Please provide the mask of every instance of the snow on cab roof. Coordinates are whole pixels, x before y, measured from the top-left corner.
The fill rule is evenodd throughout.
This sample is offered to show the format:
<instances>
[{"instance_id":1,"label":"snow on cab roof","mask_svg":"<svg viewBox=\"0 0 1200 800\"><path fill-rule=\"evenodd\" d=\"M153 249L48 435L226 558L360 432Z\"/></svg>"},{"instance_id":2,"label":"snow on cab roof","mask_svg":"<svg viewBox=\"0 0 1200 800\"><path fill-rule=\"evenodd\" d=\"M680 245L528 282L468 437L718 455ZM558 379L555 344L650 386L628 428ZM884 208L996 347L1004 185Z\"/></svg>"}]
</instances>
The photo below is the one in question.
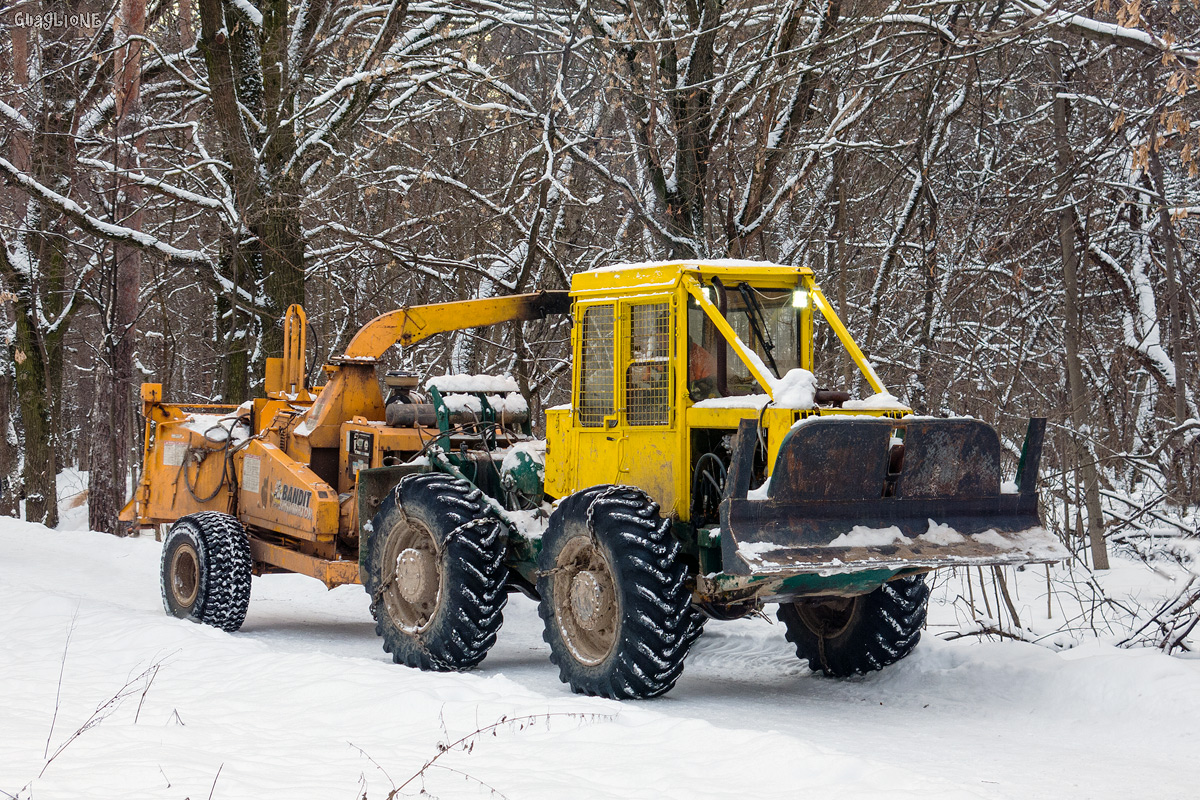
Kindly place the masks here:
<instances>
[{"instance_id":1,"label":"snow on cab roof","mask_svg":"<svg viewBox=\"0 0 1200 800\"><path fill-rule=\"evenodd\" d=\"M758 260L713 258L715 259L695 259L650 261L614 264L584 271L576 274L582 275L606 273L627 270L676 268L683 267L701 268L706 267L744 268L749 267L779 267L807 271L806 268Z\"/></svg>"},{"instance_id":2,"label":"snow on cab roof","mask_svg":"<svg viewBox=\"0 0 1200 800\"><path fill-rule=\"evenodd\" d=\"M667 290L677 286L681 276L685 272L708 271L721 272L756 271L755 281L781 281L780 286L792 284L798 275L812 275L807 267L784 265L764 261L729 259L681 259L677 260L614 264L576 273L571 278L571 292L575 295L612 290Z\"/></svg>"}]
</instances>

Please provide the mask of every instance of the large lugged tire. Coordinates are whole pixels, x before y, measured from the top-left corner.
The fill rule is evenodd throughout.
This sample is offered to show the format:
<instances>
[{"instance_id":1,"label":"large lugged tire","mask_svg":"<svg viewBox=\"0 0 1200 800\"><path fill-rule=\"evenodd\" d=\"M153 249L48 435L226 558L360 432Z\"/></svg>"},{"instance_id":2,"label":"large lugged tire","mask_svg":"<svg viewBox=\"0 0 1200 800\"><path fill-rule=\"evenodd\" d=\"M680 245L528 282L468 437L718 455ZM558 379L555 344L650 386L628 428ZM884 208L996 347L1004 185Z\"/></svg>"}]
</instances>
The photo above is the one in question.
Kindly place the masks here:
<instances>
[{"instance_id":1,"label":"large lugged tire","mask_svg":"<svg viewBox=\"0 0 1200 800\"><path fill-rule=\"evenodd\" d=\"M908 656L918 643L926 617L929 590L922 575L890 581L871 593L850 598L822 597L781 604L777 615L786 627L786 638L795 645L798 658L807 659L811 668L831 677L844 677L879 670Z\"/></svg>"},{"instance_id":2,"label":"large lugged tire","mask_svg":"<svg viewBox=\"0 0 1200 800\"><path fill-rule=\"evenodd\" d=\"M233 632L240 628L245 618L251 594L252 559L245 527L233 516L218 512L201 512L183 517L175 522L164 541L160 572L163 603L168 614Z\"/></svg>"},{"instance_id":3,"label":"large lugged tire","mask_svg":"<svg viewBox=\"0 0 1200 800\"><path fill-rule=\"evenodd\" d=\"M638 489L621 486L601 486L581 491L563 501L550 518L539 558L539 613L545 623L544 639L550 644L552 662L559 667L561 680L578 693L618 699L650 698L668 692L681 674L688 649L702 629L701 617L690 609L691 594L678 543L669 534L669 523L658 515L659 506Z\"/></svg>"},{"instance_id":4,"label":"large lugged tire","mask_svg":"<svg viewBox=\"0 0 1200 800\"><path fill-rule=\"evenodd\" d=\"M374 519L363 585L371 596L371 608L383 646L396 663L431 671L461 671L480 664L495 641L507 596L505 588L507 535L503 524L488 514L481 491L465 481L441 474L407 475L384 502Z\"/></svg>"}]
</instances>

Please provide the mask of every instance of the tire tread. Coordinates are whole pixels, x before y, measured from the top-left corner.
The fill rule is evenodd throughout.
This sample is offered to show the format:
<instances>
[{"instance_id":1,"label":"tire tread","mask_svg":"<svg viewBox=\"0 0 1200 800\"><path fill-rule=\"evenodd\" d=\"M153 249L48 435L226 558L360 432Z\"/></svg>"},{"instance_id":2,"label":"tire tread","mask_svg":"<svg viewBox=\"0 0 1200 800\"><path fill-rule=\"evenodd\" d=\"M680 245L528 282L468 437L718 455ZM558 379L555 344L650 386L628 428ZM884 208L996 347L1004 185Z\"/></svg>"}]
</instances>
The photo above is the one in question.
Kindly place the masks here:
<instances>
[{"instance_id":1,"label":"tire tread","mask_svg":"<svg viewBox=\"0 0 1200 800\"><path fill-rule=\"evenodd\" d=\"M837 636L820 641L820 636L806 625L793 603L781 603L777 618L785 624L787 640L796 646L797 657L809 662L810 668L830 677L847 677L882 669L908 656L919 642L926 617L929 590L922 575L891 580L869 594L860 597L849 628Z\"/></svg>"},{"instance_id":2,"label":"tire tread","mask_svg":"<svg viewBox=\"0 0 1200 800\"><path fill-rule=\"evenodd\" d=\"M559 668L560 679L578 693L615 699L655 698L671 689L681 674L688 649L703 628L691 606L691 593L687 586L688 572L679 557L680 547L670 534L669 522L658 517L659 506L638 489L624 486L600 486L586 489L566 499L554 513L544 539L538 577L539 613L545 623L543 638L551 647L551 661ZM590 527L597 541L608 551L622 605L619 638L611 655L594 669L577 662L563 641L555 620L551 575L560 546L580 532L570 533L567 525Z\"/></svg>"}]
</instances>

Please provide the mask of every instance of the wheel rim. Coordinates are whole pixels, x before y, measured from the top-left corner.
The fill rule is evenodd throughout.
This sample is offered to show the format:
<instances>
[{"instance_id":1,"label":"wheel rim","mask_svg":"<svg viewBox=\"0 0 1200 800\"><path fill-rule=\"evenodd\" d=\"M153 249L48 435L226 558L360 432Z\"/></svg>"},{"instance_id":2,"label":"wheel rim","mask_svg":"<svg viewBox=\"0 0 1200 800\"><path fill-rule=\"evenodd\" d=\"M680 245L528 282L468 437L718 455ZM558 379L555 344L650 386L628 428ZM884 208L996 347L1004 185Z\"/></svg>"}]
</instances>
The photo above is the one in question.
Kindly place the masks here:
<instances>
[{"instance_id":1,"label":"wheel rim","mask_svg":"<svg viewBox=\"0 0 1200 800\"><path fill-rule=\"evenodd\" d=\"M382 596L385 608L389 616L401 630L411 633L421 632L428 627L437 609L441 594L442 570L440 556L436 541L427 527L420 521L410 518L405 523L399 524L387 539L383 556L383 565L390 565L391 573L385 580Z\"/></svg>"},{"instance_id":2,"label":"wheel rim","mask_svg":"<svg viewBox=\"0 0 1200 800\"><path fill-rule=\"evenodd\" d=\"M612 651L616 643L619 618L617 598L612 570L604 554L585 537L577 537L566 543L557 560L553 588L554 610L565 642L570 653L582 664L593 666L605 660Z\"/></svg>"},{"instance_id":3,"label":"wheel rim","mask_svg":"<svg viewBox=\"0 0 1200 800\"><path fill-rule=\"evenodd\" d=\"M834 638L841 634L849 627L860 598L856 597L831 597L817 601L795 602L796 610L801 620L810 631L822 638Z\"/></svg>"},{"instance_id":4,"label":"wheel rim","mask_svg":"<svg viewBox=\"0 0 1200 800\"><path fill-rule=\"evenodd\" d=\"M195 603L198 595L199 585L199 557L194 547L189 542L180 544L173 553L170 566L170 588L177 605L182 608L191 608Z\"/></svg>"}]
</instances>

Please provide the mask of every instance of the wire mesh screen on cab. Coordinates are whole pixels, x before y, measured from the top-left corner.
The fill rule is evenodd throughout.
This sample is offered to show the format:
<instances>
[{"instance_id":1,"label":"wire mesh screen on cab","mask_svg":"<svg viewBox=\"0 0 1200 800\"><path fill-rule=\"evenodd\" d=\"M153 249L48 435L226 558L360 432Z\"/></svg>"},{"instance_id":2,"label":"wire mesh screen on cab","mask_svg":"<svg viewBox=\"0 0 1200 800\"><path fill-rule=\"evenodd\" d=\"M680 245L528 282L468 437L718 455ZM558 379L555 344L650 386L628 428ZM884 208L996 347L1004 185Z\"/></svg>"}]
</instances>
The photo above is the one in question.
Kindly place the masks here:
<instances>
[{"instance_id":1,"label":"wire mesh screen on cab","mask_svg":"<svg viewBox=\"0 0 1200 800\"><path fill-rule=\"evenodd\" d=\"M614 409L614 310L612 305L592 306L583 313L579 400L579 425L587 427L600 427L605 417L611 415Z\"/></svg>"},{"instance_id":2,"label":"wire mesh screen on cab","mask_svg":"<svg viewBox=\"0 0 1200 800\"><path fill-rule=\"evenodd\" d=\"M668 303L631 305L630 315L629 366L627 372L626 395L628 425L664 425L668 423L670 372L670 316Z\"/></svg>"}]
</instances>

